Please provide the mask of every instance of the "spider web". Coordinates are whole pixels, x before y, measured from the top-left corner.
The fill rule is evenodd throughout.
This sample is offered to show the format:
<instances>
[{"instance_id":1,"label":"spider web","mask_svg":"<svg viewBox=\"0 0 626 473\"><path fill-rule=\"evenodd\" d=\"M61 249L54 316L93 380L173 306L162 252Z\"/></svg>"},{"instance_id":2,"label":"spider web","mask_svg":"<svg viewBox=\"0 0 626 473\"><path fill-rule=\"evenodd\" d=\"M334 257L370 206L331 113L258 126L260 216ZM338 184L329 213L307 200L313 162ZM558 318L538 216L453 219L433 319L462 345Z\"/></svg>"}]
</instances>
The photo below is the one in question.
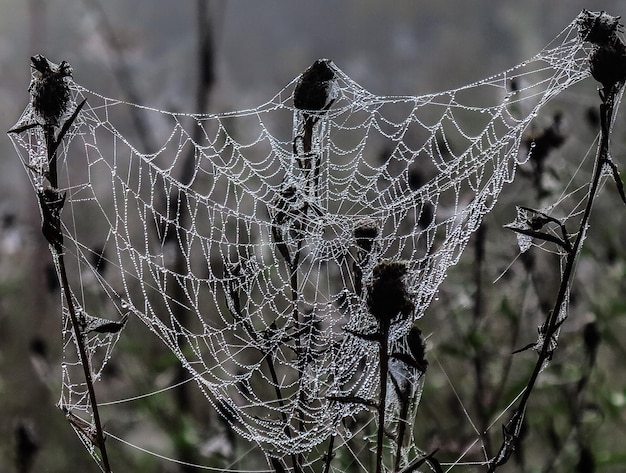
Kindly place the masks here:
<instances>
[{"instance_id":1,"label":"spider web","mask_svg":"<svg viewBox=\"0 0 626 473\"><path fill-rule=\"evenodd\" d=\"M310 114L293 106L297 77L268 102L254 109L214 115L172 113L110 99L72 83L74 103L88 99L59 150L60 190L67 192L63 229L73 295L83 321L93 326L85 335L92 372L98 380L123 331L97 330L109 321L140 320L184 365L209 401L237 432L274 458L323 451L322 444L333 437L338 447L353 435L344 421L372 408L357 400L376 400L379 392L379 346L357 335L376 329L376 321L368 310L364 288L380 261L408 261L406 287L416 307L411 316L391 325L390 345L406 351L404 338L415 321L424 315L451 265L457 263L469 239L496 202L503 186L514 179L516 166L529 157L519 152L524 132L548 100L589 75L586 51L573 22L547 47L530 60L490 78L453 90L420 96L377 96L362 88L332 63L334 102L313 120L310 151L300 145ZM91 410L68 316L67 301L63 299L64 341L63 385L59 405L68 412L79 411L89 417ZM36 190L44 185L41 170L46 158L45 141L39 126L11 138ZM125 132L139 113L161 141L156 149L144 149L137 137ZM366 249L354 235L364 228L375 229ZM390 394L386 410L397 412L399 400ZM403 453L407 460L420 452L413 446ZM19 122L28 122L33 112L28 107Z\"/></svg>"}]
</instances>

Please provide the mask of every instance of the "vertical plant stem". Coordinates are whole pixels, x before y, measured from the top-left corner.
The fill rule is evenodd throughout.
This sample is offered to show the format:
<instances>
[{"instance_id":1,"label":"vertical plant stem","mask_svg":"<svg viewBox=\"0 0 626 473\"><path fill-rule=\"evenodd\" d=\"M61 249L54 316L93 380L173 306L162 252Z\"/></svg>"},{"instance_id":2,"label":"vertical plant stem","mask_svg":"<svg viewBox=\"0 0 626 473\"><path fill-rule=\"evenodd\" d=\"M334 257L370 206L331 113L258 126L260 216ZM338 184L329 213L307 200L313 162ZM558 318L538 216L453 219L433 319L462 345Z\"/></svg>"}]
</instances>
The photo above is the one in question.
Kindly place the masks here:
<instances>
[{"instance_id":1,"label":"vertical plant stem","mask_svg":"<svg viewBox=\"0 0 626 473\"><path fill-rule=\"evenodd\" d=\"M105 473L111 473L111 469L106 448L104 435L100 418L94 386L89 362L72 297L72 294L69 286L63 253L56 255L58 259L59 270L61 278L61 283L69 312L75 339L79 350L80 359L84 374L92 409L97 442L102 458L102 463Z\"/></svg>"},{"instance_id":2,"label":"vertical plant stem","mask_svg":"<svg viewBox=\"0 0 626 473\"><path fill-rule=\"evenodd\" d=\"M387 389L388 367L389 362L388 349L388 344L389 326L387 320L382 323L379 344L380 374L380 392L378 406L378 419L376 465L376 473L382 473L382 462L384 442L385 409L386 405Z\"/></svg>"},{"instance_id":3,"label":"vertical plant stem","mask_svg":"<svg viewBox=\"0 0 626 473\"><path fill-rule=\"evenodd\" d=\"M487 455L491 453L491 446L490 437L486 433L489 423L487 408L485 400L487 393L487 385L485 377L485 366L484 362L486 354L482 344L475 342L472 359L476 385L475 383L474 402L477 410L480 432ZM473 321L472 332L479 330L479 325L484 313L484 298L483 271L485 256L485 245L487 232L485 222L479 226L476 232L474 273L475 289L473 309Z\"/></svg>"},{"instance_id":4,"label":"vertical plant stem","mask_svg":"<svg viewBox=\"0 0 626 473\"><path fill-rule=\"evenodd\" d=\"M602 101L600 108L601 129L600 134L600 140L594 163L593 177L590 185L586 204L575 241L570 251L568 251L560 285L553 309L548 315L545 325L544 341L534 368L517 408L514 412L510 422L513 427L513 431L504 433L511 435L509 439L505 438L498 454L489 464L489 473L495 472L498 467L506 463L518 438L519 433L529 399L538 378L546 361L550 359L554 349L550 347L552 339L560 325L559 320L560 310L564 302L572 279L575 272L575 266L587 229L590 216L600 183L604 165L610 162L610 150L609 141L615 101L623 84L614 83L600 94Z\"/></svg>"},{"instance_id":5,"label":"vertical plant stem","mask_svg":"<svg viewBox=\"0 0 626 473\"><path fill-rule=\"evenodd\" d=\"M324 466L323 473L329 473L330 469L331 462L334 456L333 450L334 448L335 435L331 435L330 437L327 451L324 457Z\"/></svg>"},{"instance_id":6,"label":"vertical plant stem","mask_svg":"<svg viewBox=\"0 0 626 473\"><path fill-rule=\"evenodd\" d=\"M57 259L61 285L65 298L80 359L84 374L93 416L96 433L96 441L102 457L102 467L106 473L110 473L111 471L96 397L90 365L75 307L74 302L67 275L63 251L62 253L63 236L60 232L56 236L58 245L51 245L52 253ZM47 124L44 128L48 163L48 179L53 191L57 192L58 182L57 159L57 142L54 135L54 127ZM57 139L62 140L62 135Z\"/></svg>"},{"instance_id":7,"label":"vertical plant stem","mask_svg":"<svg viewBox=\"0 0 626 473\"><path fill-rule=\"evenodd\" d=\"M58 187L57 154L56 149L56 142L54 134L54 127L51 125L43 125L44 131L48 162L48 179L51 186L55 191Z\"/></svg>"}]
</instances>

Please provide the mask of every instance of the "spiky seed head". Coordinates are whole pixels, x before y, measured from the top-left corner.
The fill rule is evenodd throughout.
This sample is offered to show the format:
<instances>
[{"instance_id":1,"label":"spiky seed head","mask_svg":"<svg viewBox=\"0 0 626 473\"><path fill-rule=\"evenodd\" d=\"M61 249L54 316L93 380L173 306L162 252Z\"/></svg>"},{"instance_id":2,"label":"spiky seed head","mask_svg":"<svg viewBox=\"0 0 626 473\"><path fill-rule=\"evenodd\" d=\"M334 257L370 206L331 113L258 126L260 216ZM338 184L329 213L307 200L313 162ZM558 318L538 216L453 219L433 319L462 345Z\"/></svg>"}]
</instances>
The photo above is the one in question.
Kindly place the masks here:
<instances>
[{"instance_id":1,"label":"spiky seed head","mask_svg":"<svg viewBox=\"0 0 626 473\"><path fill-rule=\"evenodd\" d=\"M367 288L367 296L366 303L371 314L381 323L388 325L393 321L397 319L405 319L414 311L415 307L406 285L406 278L408 271L408 263L405 261L391 261L385 260L376 264L373 269L372 278L368 281Z\"/></svg>"},{"instance_id":2,"label":"spiky seed head","mask_svg":"<svg viewBox=\"0 0 626 473\"><path fill-rule=\"evenodd\" d=\"M584 9L579 15L576 20L579 36L581 40L589 42L598 46L603 46L613 44L618 38L618 33L622 27L620 23L620 17L610 15L603 11L599 12L592 12Z\"/></svg>"},{"instance_id":3,"label":"spiky seed head","mask_svg":"<svg viewBox=\"0 0 626 473\"><path fill-rule=\"evenodd\" d=\"M31 66L33 70L33 78L29 87L29 91L31 96L31 104L35 115L35 119L40 125L58 126L61 119L67 112L70 100L70 93L69 84L72 74L72 69L69 63L63 61L58 65L50 61L42 55L36 55L31 58Z\"/></svg>"}]
</instances>

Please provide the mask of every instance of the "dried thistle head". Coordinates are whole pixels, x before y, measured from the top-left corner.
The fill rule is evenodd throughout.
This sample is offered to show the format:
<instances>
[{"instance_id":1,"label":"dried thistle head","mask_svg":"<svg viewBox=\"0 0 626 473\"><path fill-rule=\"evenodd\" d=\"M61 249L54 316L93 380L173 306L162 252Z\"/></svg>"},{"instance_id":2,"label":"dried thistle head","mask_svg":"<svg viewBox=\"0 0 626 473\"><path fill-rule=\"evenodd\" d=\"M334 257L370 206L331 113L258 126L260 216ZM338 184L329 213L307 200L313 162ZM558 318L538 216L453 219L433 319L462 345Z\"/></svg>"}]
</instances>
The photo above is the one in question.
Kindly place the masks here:
<instances>
[{"instance_id":1,"label":"dried thistle head","mask_svg":"<svg viewBox=\"0 0 626 473\"><path fill-rule=\"evenodd\" d=\"M610 15L603 11L599 12L591 12L587 10L583 10L576 19L579 38L590 43L594 46L589 58L591 75L607 89L614 85L626 83L626 45L618 34L623 31L623 27L620 23L620 17Z\"/></svg>"},{"instance_id":2,"label":"dried thistle head","mask_svg":"<svg viewBox=\"0 0 626 473\"><path fill-rule=\"evenodd\" d=\"M610 15L603 11L599 12L592 12L587 10L583 10L576 19L579 37L583 40L599 46L604 46L612 44L618 39L617 33L621 30L620 17Z\"/></svg>"},{"instance_id":3,"label":"dried thistle head","mask_svg":"<svg viewBox=\"0 0 626 473\"><path fill-rule=\"evenodd\" d=\"M620 42L614 43L594 48L589 58L591 75L607 89L612 85L626 82L626 45Z\"/></svg>"},{"instance_id":4,"label":"dried thistle head","mask_svg":"<svg viewBox=\"0 0 626 473\"><path fill-rule=\"evenodd\" d=\"M302 75L297 84L294 91L294 107L300 110L320 111L325 109L334 98L335 90L335 73L332 61L325 59L319 59L314 62Z\"/></svg>"},{"instance_id":5,"label":"dried thistle head","mask_svg":"<svg viewBox=\"0 0 626 473\"><path fill-rule=\"evenodd\" d=\"M380 229L377 223L371 219L366 219L359 222L354 228L353 233L358 247L367 253L370 253L373 247L374 243L380 232Z\"/></svg>"},{"instance_id":6,"label":"dried thistle head","mask_svg":"<svg viewBox=\"0 0 626 473\"><path fill-rule=\"evenodd\" d=\"M35 119L40 125L58 126L62 117L67 113L70 101L70 93L69 84L72 74L72 69L69 63L63 61L58 65L50 61L42 55L36 55L31 58L31 66L34 72L32 81L29 87L29 91L31 96L31 104L35 115Z\"/></svg>"},{"instance_id":7,"label":"dried thistle head","mask_svg":"<svg viewBox=\"0 0 626 473\"><path fill-rule=\"evenodd\" d=\"M367 285L367 297L366 302L371 314L381 323L388 325L393 321L397 319L405 319L414 311L415 306L407 287L406 282L406 276L408 272L408 262L404 261L391 261L385 260L376 264L373 269L373 274Z\"/></svg>"}]
</instances>

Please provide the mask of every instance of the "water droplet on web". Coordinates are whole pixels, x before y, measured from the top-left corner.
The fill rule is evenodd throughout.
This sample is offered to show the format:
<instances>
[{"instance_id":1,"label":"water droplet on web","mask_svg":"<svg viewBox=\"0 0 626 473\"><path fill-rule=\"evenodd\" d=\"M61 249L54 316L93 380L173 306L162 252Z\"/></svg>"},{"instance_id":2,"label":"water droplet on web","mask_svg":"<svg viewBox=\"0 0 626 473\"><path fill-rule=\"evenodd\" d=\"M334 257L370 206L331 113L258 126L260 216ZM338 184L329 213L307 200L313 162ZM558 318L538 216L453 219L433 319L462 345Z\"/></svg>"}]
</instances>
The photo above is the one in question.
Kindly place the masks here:
<instances>
[{"instance_id":1,"label":"water droplet on web","mask_svg":"<svg viewBox=\"0 0 626 473\"><path fill-rule=\"evenodd\" d=\"M608 177L612 177L613 175L613 169L609 163L606 162L602 164L601 170L601 174L603 178Z\"/></svg>"},{"instance_id":2,"label":"water droplet on web","mask_svg":"<svg viewBox=\"0 0 626 473\"><path fill-rule=\"evenodd\" d=\"M126 301L122 301L120 305L122 309L128 309L129 305Z\"/></svg>"},{"instance_id":3,"label":"water droplet on web","mask_svg":"<svg viewBox=\"0 0 626 473\"><path fill-rule=\"evenodd\" d=\"M524 234L518 233L516 233L518 245L521 253L525 253L532 245L532 237L529 236Z\"/></svg>"}]
</instances>

